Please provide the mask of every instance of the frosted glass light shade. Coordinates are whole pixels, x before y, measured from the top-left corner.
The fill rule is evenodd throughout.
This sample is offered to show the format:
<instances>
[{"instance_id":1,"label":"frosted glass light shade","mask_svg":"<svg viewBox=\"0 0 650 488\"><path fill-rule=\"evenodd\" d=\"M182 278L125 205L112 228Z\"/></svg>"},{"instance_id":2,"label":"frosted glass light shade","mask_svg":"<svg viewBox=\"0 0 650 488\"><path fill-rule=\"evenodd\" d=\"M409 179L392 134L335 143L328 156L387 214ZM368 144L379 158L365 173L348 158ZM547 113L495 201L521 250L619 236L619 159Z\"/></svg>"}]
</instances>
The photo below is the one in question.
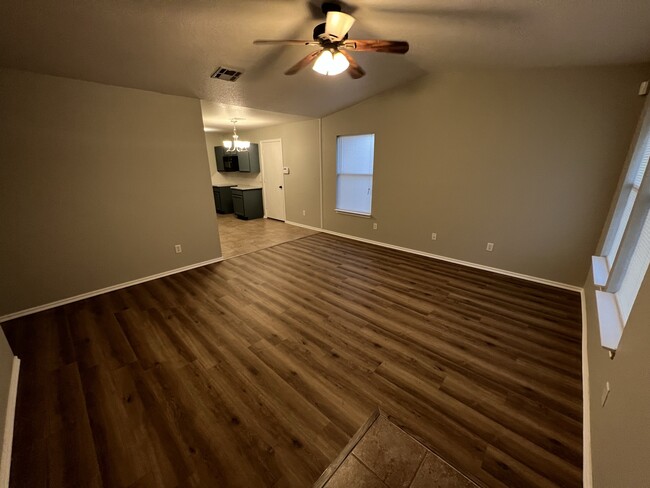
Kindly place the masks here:
<instances>
[{"instance_id":1,"label":"frosted glass light shade","mask_svg":"<svg viewBox=\"0 0 650 488\"><path fill-rule=\"evenodd\" d=\"M349 66L349 62L345 56L341 52L337 51L333 54L331 50L325 49L316 60L312 69L320 74L334 76L339 74L346 70Z\"/></svg>"},{"instance_id":2,"label":"frosted glass light shade","mask_svg":"<svg viewBox=\"0 0 650 488\"><path fill-rule=\"evenodd\" d=\"M325 33L339 40L343 39L356 20L351 16L342 12L331 11L327 13Z\"/></svg>"},{"instance_id":3,"label":"frosted glass light shade","mask_svg":"<svg viewBox=\"0 0 650 488\"><path fill-rule=\"evenodd\" d=\"M345 56L340 52L336 52L333 57L331 66L328 75L334 76L339 74L347 70L349 66L349 62Z\"/></svg>"},{"instance_id":4,"label":"frosted glass light shade","mask_svg":"<svg viewBox=\"0 0 650 488\"><path fill-rule=\"evenodd\" d=\"M223 141L223 145L226 149L230 149L232 146L232 141L230 140L225 140Z\"/></svg>"}]
</instances>

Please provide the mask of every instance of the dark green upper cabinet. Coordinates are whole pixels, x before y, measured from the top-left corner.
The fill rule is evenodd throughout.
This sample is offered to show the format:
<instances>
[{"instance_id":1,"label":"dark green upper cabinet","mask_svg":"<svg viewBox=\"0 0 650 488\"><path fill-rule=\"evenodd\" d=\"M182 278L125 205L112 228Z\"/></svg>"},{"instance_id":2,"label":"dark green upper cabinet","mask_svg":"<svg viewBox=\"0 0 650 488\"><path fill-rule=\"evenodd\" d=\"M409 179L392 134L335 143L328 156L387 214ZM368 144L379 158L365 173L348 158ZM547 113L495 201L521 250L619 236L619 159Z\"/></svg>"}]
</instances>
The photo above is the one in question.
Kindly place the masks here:
<instances>
[{"instance_id":1,"label":"dark green upper cabinet","mask_svg":"<svg viewBox=\"0 0 650 488\"><path fill-rule=\"evenodd\" d=\"M253 173L260 172L259 153L258 144L251 143L248 151L244 152L237 153L239 165L239 171L242 172Z\"/></svg>"},{"instance_id":2,"label":"dark green upper cabinet","mask_svg":"<svg viewBox=\"0 0 650 488\"><path fill-rule=\"evenodd\" d=\"M215 146L215 153L217 172L227 172L236 171L250 173L256 173L260 172L259 153L259 149L258 144L251 143L248 151L240 152L227 152L224 146Z\"/></svg>"},{"instance_id":3,"label":"dark green upper cabinet","mask_svg":"<svg viewBox=\"0 0 650 488\"><path fill-rule=\"evenodd\" d=\"M224 172L225 170L223 158L225 150L226 149L222 146L215 146L215 152L217 171L220 172Z\"/></svg>"}]
</instances>

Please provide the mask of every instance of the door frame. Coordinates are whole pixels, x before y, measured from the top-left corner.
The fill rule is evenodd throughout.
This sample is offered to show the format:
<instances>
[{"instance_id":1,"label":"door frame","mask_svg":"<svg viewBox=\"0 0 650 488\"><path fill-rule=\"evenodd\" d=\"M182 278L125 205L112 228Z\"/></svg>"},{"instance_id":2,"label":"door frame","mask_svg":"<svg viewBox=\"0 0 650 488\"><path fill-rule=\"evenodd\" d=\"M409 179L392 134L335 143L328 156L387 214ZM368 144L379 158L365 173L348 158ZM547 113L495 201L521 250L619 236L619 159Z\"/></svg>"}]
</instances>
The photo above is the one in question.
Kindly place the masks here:
<instances>
[{"instance_id":1,"label":"door frame","mask_svg":"<svg viewBox=\"0 0 650 488\"><path fill-rule=\"evenodd\" d=\"M262 143L273 142L279 142L281 147L282 167L284 169L284 152L281 138L270 139L260 140L259 143L260 168L262 180L262 186L264 213L264 218L267 218L267 204L268 200L267 191L267 186L265 181L266 163L265 164L262 148ZM286 222L286 184L284 172L282 171L283 200L282 199L284 218L283 222Z\"/></svg>"}]
</instances>

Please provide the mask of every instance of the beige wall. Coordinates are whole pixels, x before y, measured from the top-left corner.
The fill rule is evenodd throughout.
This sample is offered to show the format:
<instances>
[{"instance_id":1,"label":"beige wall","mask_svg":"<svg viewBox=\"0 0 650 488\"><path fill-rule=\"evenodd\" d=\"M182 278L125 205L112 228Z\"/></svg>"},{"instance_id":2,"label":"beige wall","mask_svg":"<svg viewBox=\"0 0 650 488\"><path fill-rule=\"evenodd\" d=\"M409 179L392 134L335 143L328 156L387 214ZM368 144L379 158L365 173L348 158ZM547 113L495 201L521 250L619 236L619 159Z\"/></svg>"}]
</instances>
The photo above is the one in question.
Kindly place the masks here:
<instances>
[{"instance_id":1,"label":"beige wall","mask_svg":"<svg viewBox=\"0 0 650 488\"><path fill-rule=\"evenodd\" d=\"M644 486L643 480L650 481L650 466L647 453L650 440L650 363L648 351L650 340L650 273L647 273L636 299L614 359L610 359L608 352L601 347L598 315L592 274L590 273L584 285L586 312L585 316L587 332L585 339L587 343L591 448L593 481L596 488L616 486ZM596 252L601 248L605 238L620 189L624 182L629 166L625 165L618 179L617 191L611 202L609 217L603 228ZM601 395L608 381L610 385L610 392L605 406L601 406ZM650 102L645 98L646 107Z\"/></svg>"},{"instance_id":2,"label":"beige wall","mask_svg":"<svg viewBox=\"0 0 650 488\"><path fill-rule=\"evenodd\" d=\"M242 138L254 142L271 139L281 139L283 150L283 165L290 168L290 174L284 176L284 180L286 211L286 220L315 227L320 227L320 167L319 120L312 119L255 130L242 132Z\"/></svg>"},{"instance_id":3,"label":"beige wall","mask_svg":"<svg viewBox=\"0 0 650 488\"><path fill-rule=\"evenodd\" d=\"M377 96L322 119L323 190L324 225L327 229L541 278L579 286L583 284L617 179L643 100L637 94L639 83L648 77L648 67L627 67L455 73L439 73ZM334 212L336 181L336 135L374 133L376 137L372 220ZM485 252L486 242L494 242L494 252ZM431 232L437 232L438 241L431 241ZM372 231L372 222L378 222L378 230Z\"/></svg>"},{"instance_id":4,"label":"beige wall","mask_svg":"<svg viewBox=\"0 0 650 488\"><path fill-rule=\"evenodd\" d=\"M219 257L220 251L199 100L22 72L2 70L0 74L0 162L0 316L114 285ZM183 245L183 254L174 254L174 244Z\"/></svg>"},{"instance_id":5,"label":"beige wall","mask_svg":"<svg viewBox=\"0 0 650 488\"><path fill-rule=\"evenodd\" d=\"M650 464L648 460L650 441L650 356L648 352L650 341L650 274L647 274L636 300L614 359L609 359L608 353L600 345L600 337L595 300L595 292L591 275L587 279L585 286L590 399L592 469L595 488L647 486L650 476ZM611 390L605 406L601 408L601 394L608 380Z\"/></svg>"}]
</instances>

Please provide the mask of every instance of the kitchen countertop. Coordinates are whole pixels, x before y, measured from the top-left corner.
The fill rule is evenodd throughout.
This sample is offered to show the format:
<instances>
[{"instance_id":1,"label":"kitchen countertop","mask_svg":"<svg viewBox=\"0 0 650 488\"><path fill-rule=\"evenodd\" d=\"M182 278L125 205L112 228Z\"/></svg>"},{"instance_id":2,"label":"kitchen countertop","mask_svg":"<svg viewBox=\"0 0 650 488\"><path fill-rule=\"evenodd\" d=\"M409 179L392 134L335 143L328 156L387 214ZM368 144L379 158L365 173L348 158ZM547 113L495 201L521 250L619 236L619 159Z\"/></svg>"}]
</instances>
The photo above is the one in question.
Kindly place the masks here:
<instances>
[{"instance_id":1,"label":"kitchen countertop","mask_svg":"<svg viewBox=\"0 0 650 488\"><path fill-rule=\"evenodd\" d=\"M232 187L232 189L243 190L247 190L262 189L262 186L253 186L240 185Z\"/></svg>"}]
</instances>

